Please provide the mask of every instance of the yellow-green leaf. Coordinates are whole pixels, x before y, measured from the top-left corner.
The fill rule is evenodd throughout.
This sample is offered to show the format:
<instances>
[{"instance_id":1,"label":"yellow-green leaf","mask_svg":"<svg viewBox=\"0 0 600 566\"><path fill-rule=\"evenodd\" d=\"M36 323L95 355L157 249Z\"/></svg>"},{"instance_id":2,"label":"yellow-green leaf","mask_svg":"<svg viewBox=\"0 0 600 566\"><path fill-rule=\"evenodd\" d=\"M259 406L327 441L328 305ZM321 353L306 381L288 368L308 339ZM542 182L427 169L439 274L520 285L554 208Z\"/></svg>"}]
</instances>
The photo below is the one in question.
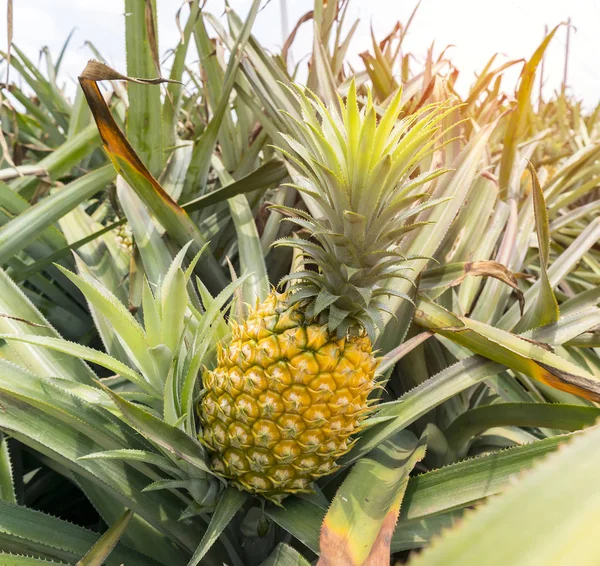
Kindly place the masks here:
<instances>
[{"instance_id":1,"label":"yellow-green leaf","mask_svg":"<svg viewBox=\"0 0 600 566\"><path fill-rule=\"evenodd\" d=\"M520 333L540 326L557 322L559 317L559 307L550 282L547 271L549 262L550 244L550 235L547 208L538 177L533 165L529 162L528 166L532 177L533 201L540 260L540 289L536 296L535 301L526 312L514 329L515 332Z\"/></svg>"},{"instance_id":2,"label":"yellow-green leaf","mask_svg":"<svg viewBox=\"0 0 600 566\"><path fill-rule=\"evenodd\" d=\"M424 457L426 446L426 436L418 440L410 431L401 431L375 449L366 457L357 462L337 493L326 515L321 529L319 566L345 564L349 566L369 564L373 566L389 562L390 544L410 473L416 463Z\"/></svg>"}]
</instances>

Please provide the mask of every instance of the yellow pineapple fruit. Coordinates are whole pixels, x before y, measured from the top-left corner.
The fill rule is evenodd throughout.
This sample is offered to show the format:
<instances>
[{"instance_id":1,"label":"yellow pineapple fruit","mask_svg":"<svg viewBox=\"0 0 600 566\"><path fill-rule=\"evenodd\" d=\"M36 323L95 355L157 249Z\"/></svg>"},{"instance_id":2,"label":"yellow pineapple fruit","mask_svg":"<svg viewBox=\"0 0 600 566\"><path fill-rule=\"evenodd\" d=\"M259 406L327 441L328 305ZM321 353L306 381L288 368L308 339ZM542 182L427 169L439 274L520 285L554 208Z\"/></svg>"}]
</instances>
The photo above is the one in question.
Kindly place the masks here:
<instances>
[{"instance_id":1,"label":"yellow pineapple fruit","mask_svg":"<svg viewBox=\"0 0 600 566\"><path fill-rule=\"evenodd\" d=\"M377 363L372 350L373 341L383 327L390 296L407 298L393 288L399 277L405 279L408 267L397 247L402 237L423 223L413 221L421 211L437 203L418 190L442 172L426 168L443 112L432 106L400 121L401 93L397 94L379 120L370 95L359 111L355 87L352 83L346 104L340 101L340 110L326 108L318 99L293 89L302 119L287 116L289 150L281 150L299 170L300 184L294 186L303 194L310 213L278 206L313 239L288 238L277 243L301 249L307 270L293 273L285 279L293 283L285 294L272 293L239 324L233 322L230 342L218 346L217 368L203 373L205 393L198 407L203 431L202 440L211 452L213 469L241 488L278 502L288 493L308 491L313 480L336 469L336 460L352 447L352 435L358 431L369 409L369 395L374 388Z\"/></svg>"},{"instance_id":2,"label":"yellow pineapple fruit","mask_svg":"<svg viewBox=\"0 0 600 566\"><path fill-rule=\"evenodd\" d=\"M342 337L330 333L326 325L313 322L308 324L298 304L290 304L286 295L272 294L251 313L242 325L234 325L230 345L218 348L218 368L204 374L204 385L207 391L201 405L205 431L204 440L213 451L212 462L214 470L249 491L274 498L279 494L306 491L313 479L332 472L335 468L335 461L351 447L350 437L357 429L366 412L368 396L373 387L376 365L367 336Z\"/></svg>"}]
</instances>

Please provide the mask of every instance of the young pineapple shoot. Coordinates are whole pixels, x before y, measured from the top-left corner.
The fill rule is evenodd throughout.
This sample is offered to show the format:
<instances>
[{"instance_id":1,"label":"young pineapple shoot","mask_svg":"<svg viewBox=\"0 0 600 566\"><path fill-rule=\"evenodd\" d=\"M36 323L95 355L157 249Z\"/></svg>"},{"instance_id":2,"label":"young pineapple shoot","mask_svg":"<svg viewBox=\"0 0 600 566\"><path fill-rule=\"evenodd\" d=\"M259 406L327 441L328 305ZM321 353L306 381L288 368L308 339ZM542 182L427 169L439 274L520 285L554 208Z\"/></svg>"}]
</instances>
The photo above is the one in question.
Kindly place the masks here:
<instances>
[{"instance_id":1,"label":"young pineapple shoot","mask_svg":"<svg viewBox=\"0 0 600 566\"><path fill-rule=\"evenodd\" d=\"M282 150L300 172L297 188L303 195L312 214L280 206L291 220L310 233L311 239L294 238L281 240L277 244L298 247L304 255L306 270L289 275L290 287L284 294L273 293L240 324L233 322L230 343L218 345L218 365L203 375L205 393L199 405L204 442L212 453L212 468L240 488L278 502L288 494L309 491L312 480L336 470L336 460L352 447L352 439L369 411L369 395L375 386L376 360L373 353L373 340L384 325L387 297L400 294L393 287L394 280L407 277L407 262L397 249L402 237L423 223L413 221L420 212L436 203L416 191L443 171L420 171L436 144L439 124L445 114L439 106L425 108L406 119L398 119L401 109L401 91L394 97L379 120L370 94L360 111L353 83L345 103L340 99L340 110L326 107L315 97L293 89L303 120L286 117L291 135L284 135L290 149Z\"/></svg>"}]
</instances>

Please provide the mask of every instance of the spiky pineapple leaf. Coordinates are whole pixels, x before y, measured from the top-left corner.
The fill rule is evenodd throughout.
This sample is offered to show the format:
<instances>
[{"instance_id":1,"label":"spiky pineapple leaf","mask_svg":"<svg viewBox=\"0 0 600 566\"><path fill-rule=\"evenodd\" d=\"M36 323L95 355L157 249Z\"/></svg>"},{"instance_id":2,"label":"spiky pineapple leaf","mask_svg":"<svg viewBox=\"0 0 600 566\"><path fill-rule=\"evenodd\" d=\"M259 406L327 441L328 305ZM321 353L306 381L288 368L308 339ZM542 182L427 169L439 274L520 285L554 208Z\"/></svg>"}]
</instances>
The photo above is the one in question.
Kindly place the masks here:
<instances>
[{"instance_id":1,"label":"spiky pineapple leaf","mask_svg":"<svg viewBox=\"0 0 600 566\"><path fill-rule=\"evenodd\" d=\"M57 565L68 566L68 563L64 562L58 562L54 560L48 560L41 558L36 558L32 556L20 555L3 552L0 552L0 557L1 563L5 566L32 566Z\"/></svg>"},{"instance_id":2,"label":"spiky pineapple leaf","mask_svg":"<svg viewBox=\"0 0 600 566\"><path fill-rule=\"evenodd\" d=\"M77 562L76 566L102 566L119 541L129 522L133 514L131 510L127 510L96 542L81 559Z\"/></svg>"},{"instance_id":3,"label":"spiky pineapple leaf","mask_svg":"<svg viewBox=\"0 0 600 566\"><path fill-rule=\"evenodd\" d=\"M245 47L249 39L252 27L260 7L260 0L253 0L246 19L241 27L240 32L231 48L231 54L222 80L217 83L221 85L218 101L214 100L213 116L197 143L194 151L186 179L184 194L191 194L193 187L199 187L203 191L208 177L209 169L216 142L229 104L229 99L235 83L237 73L245 51ZM209 59L207 65L214 64L212 57L213 43L208 41L211 50L208 54L199 49L201 58ZM203 21L199 21L198 25L204 29ZM196 28L195 33L199 33L200 29ZM217 82L213 78L213 85ZM199 17L204 18L204 13Z\"/></svg>"},{"instance_id":4,"label":"spiky pineapple leaf","mask_svg":"<svg viewBox=\"0 0 600 566\"><path fill-rule=\"evenodd\" d=\"M283 181L288 175L286 166L278 159L271 159L247 175L226 185L188 202L181 207L188 212L196 211L218 203L238 195L264 189L270 185Z\"/></svg>"},{"instance_id":5,"label":"spiky pineapple leaf","mask_svg":"<svg viewBox=\"0 0 600 566\"><path fill-rule=\"evenodd\" d=\"M600 438L600 426L595 426L577 435L559 451L540 462L518 482L497 498L471 513L454 529L449 531L427 550L410 562L416 566L427 566L437 564L484 564L492 566L510 564L528 566L547 564L573 564L590 565L598 563L600 556L595 536L600 506L600 493L596 488L600 454L597 449Z\"/></svg>"},{"instance_id":6,"label":"spiky pineapple leaf","mask_svg":"<svg viewBox=\"0 0 600 566\"><path fill-rule=\"evenodd\" d=\"M81 275L77 275L61 267L61 271L82 291L87 301L103 315L112 326L116 335L127 353L152 384L159 388L163 386L159 377L156 373L156 368L148 350L148 343L143 329L124 304L119 301L112 292L88 274L85 265L78 260Z\"/></svg>"},{"instance_id":7,"label":"spiky pineapple leaf","mask_svg":"<svg viewBox=\"0 0 600 566\"><path fill-rule=\"evenodd\" d=\"M237 243L241 273L249 275L242 288L244 302L253 305L258 301L263 302L269 293L270 288L268 275L261 243L254 217L254 213L245 195L240 194L232 197L227 200L237 237ZM222 162L214 155L212 161L215 170L223 186L231 184L234 180L224 167Z\"/></svg>"},{"instance_id":8,"label":"spiky pineapple leaf","mask_svg":"<svg viewBox=\"0 0 600 566\"><path fill-rule=\"evenodd\" d=\"M276 523L304 544L315 553L319 554L319 544L320 528L326 513L327 509L307 500L292 496L286 499L283 506L268 505L265 510L266 514Z\"/></svg>"},{"instance_id":9,"label":"spiky pineapple leaf","mask_svg":"<svg viewBox=\"0 0 600 566\"><path fill-rule=\"evenodd\" d=\"M492 277L509 285L515 292L520 302L524 305L523 293L519 288L515 275L503 265L494 261L484 260L486 261L473 261L453 263L424 271L419 282L419 289L423 291L434 289L441 295L440 287L444 290L449 287L454 287L461 284L468 276L485 277Z\"/></svg>"},{"instance_id":10,"label":"spiky pineapple leaf","mask_svg":"<svg viewBox=\"0 0 600 566\"><path fill-rule=\"evenodd\" d=\"M115 174L111 167L105 166L81 177L28 209L0 228L0 264L4 264L10 258L40 236L47 227L51 226L60 218L77 206L105 188L114 179Z\"/></svg>"},{"instance_id":11,"label":"spiky pineapple leaf","mask_svg":"<svg viewBox=\"0 0 600 566\"><path fill-rule=\"evenodd\" d=\"M116 190L119 203L125 215L135 243L135 249L139 254L146 276L152 284L157 285L162 275L169 267L172 257L163 238L164 230L135 191L128 183L122 175L117 175Z\"/></svg>"},{"instance_id":12,"label":"spiky pineapple leaf","mask_svg":"<svg viewBox=\"0 0 600 566\"><path fill-rule=\"evenodd\" d=\"M0 501L17 504L13 474L13 469L8 442L8 438L4 435L0 433Z\"/></svg>"},{"instance_id":13,"label":"spiky pineapple leaf","mask_svg":"<svg viewBox=\"0 0 600 566\"><path fill-rule=\"evenodd\" d=\"M592 425L600 416L600 408L594 407L539 403L501 403L477 407L466 411L455 419L444 432L448 442L460 457L464 456L469 443L478 434L490 428L501 426L538 427L568 431L579 430Z\"/></svg>"},{"instance_id":14,"label":"spiky pineapple leaf","mask_svg":"<svg viewBox=\"0 0 600 566\"><path fill-rule=\"evenodd\" d=\"M101 140L96 127L92 123L74 136L66 141L36 164L36 169L47 172L52 181L56 181L69 172L72 168L76 166L95 149L99 146ZM11 183L11 187L18 193L23 194L35 188L39 182L38 178L27 175L17 179Z\"/></svg>"},{"instance_id":15,"label":"spiky pineapple leaf","mask_svg":"<svg viewBox=\"0 0 600 566\"><path fill-rule=\"evenodd\" d=\"M24 293L4 271L0 268L0 286L2 290L0 297L0 331L11 334L16 333L27 336L46 336L52 338L59 338L59 334L28 298ZM44 348L23 344L14 343L4 355L7 359L30 369L37 374L47 376L63 375L80 382L91 384L95 375L89 367L81 360L67 355L51 352Z\"/></svg>"},{"instance_id":16,"label":"spiky pineapple leaf","mask_svg":"<svg viewBox=\"0 0 600 566\"><path fill-rule=\"evenodd\" d=\"M371 562L375 564L385 562L390 554L390 543L410 474L415 464L425 456L427 437L423 436L419 441L410 431L401 431L375 449L366 457L359 460L352 469L337 492L326 515L321 529L320 542L320 561L322 565L344 563L350 565L358 565Z\"/></svg>"},{"instance_id":17,"label":"spiky pineapple leaf","mask_svg":"<svg viewBox=\"0 0 600 566\"><path fill-rule=\"evenodd\" d=\"M427 265L429 261L422 256L434 256L468 194L479 167L490 137L496 127L496 123L490 123L481 129L469 142L452 164L454 171L446 175L437 186L432 196L436 198L451 198L445 204L432 208L424 219L434 223L419 231L413 232L414 236L408 238L402 242L401 252L407 256L414 255L420 258L410 262L416 277ZM396 318L389 321L384 332L378 341L379 347L386 353L396 347L399 341L406 335L413 316L413 307L404 300L393 301L393 308L396 312ZM411 295L413 283L405 281L396 281L393 286L397 291Z\"/></svg>"},{"instance_id":18,"label":"spiky pineapple leaf","mask_svg":"<svg viewBox=\"0 0 600 566\"><path fill-rule=\"evenodd\" d=\"M190 554L191 550L174 541L172 537L153 526L138 514L134 514L130 520L127 529L123 534L122 541L124 545L134 549L142 555L160 564L185 563ZM119 519L127 509L127 505L117 499L106 496L106 492L97 484L88 480L80 475L72 475L72 479L82 490L98 512L106 524L111 524Z\"/></svg>"},{"instance_id":19,"label":"spiky pineapple leaf","mask_svg":"<svg viewBox=\"0 0 600 566\"><path fill-rule=\"evenodd\" d=\"M222 532L229 524L237 512L248 499L249 495L230 485L223 493L211 518L208 528L188 564L188 566L195 566L201 563L203 558Z\"/></svg>"},{"instance_id":20,"label":"spiky pineapple leaf","mask_svg":"<svg viewBox=\"0 0 600 566\"><path fill-rule=\"evenodd\" d=\"M412 477L408 482L397 525L392 538L392 551L423 546L444 527L451 525L460 514L452 512L472 505L488 497L502 492L512 484L515 475L528 468L566 442L571 436L567 435L544 440L453 464L430 472ZM319 553L319 527L328 510L304 499L292 497L286 500L283 508L270 506L266 510L268 516L315 552Z\"/></svg>"},{"instance_id":21,"label":"spiky pineapple leaf","mask_svg":"<svg viewBox=\"0 0 600 566\"><path fill-rule=\"evenodd\" d=\"M166 491L141 493L150 480L158 479L158 474L143 463L130 464L113 460L96 461L92 460L79 460L80 456L110 449L132 448L152 451L152 444L100 405L93 404L61 388L58 382L33 375L20 368L0 359L0 375L2 404L8 409L0 414L0 428L24 444L38 451L64 468L65 472L79 475L98 487L111 501L115 500L128 507L158 530L177 540L191 551L195 548L198 525L177 523L182 505L180 499Z\"/></svg>"},{"instance_id":22,"label":"spiky pineapple leaf","mask_svg":"<svg viewBox=\"0 0 600 566\"><path fill-rule=\"evenodd\" d=\"M327 509L303 499L290 499L285 502L285 508L268 508L267 513L275 522L316 553L319 551L319 537L320 527L326 514ZM451 526L457 518L462 515L462 511L453 511L430 516L420 517L413 520L402 520L397 523L391 542L391 551L396 552L402 550L421 547L427 545L431 538L437 534L445 527Z\"/></svg>"},{"instance_id":23,"label":"spiky pineapple leaf","mask_svg":"<svg viewBox=\"0 0 600 566\"><path fill-rule=\"evenodd\" d=\"M409 480L400 514L400 522L424 517L472 505L488 497L503 491L511 485L515 475L528 469L545 456L555 451L578 432L532 442L526 445L507 449L462 461L413 477Z\"/></svg>"},{"instance_id":24,"label":"spiky pineapple leaf","mask_svg":"<svg viewBox=\"0 0 600 566\"><path fill-rule=\"evenodd\" d=\"M547 271L548 279L552 288L554 288L567 276L596 244L600 239L600 218L595 218L585 226L578 235L559 257L555 259ZM520 318L518 305L512 305L502 316L495 325L506 330L513 328L518 322ZM524 296L526 304L532 303L540 290L541 281L539 279L524 292Z\"/></svg>"},{"instance_id":25,"label":"spiky pineapple leaf","mask_svg":"<svg viewBox=\"0 0 600 566\"><path fill-rule=\"evenodd\" d=\"M11 334L0 334L0 338L9 342L15 341L43 347L94 363L106 368L126 378L137 385L141 389L151 395L157 395L157 391L139 374L126 365L120 362L111 356L97 350L58 338L31 335Z\"/></svg>"},{"instance_id":26,"label":"spiky pineapple leaf","mask_svg":"<svg viewBox=\"0 0 600 566\"><path fill-rule=\"evenodd\" d=\"M309 566L310 563L296 550L290 546L284 543L279 543L266 560L262 562L260 566Z\"/></svg>"},{"instance_id":27,"label":"spiky pineapple leaf","mask_svg":"<svg viewBox=\"0 0 600 566\"><path fill-rule=\"evenodd\" d=\"M84 528L44 513L22 506L4 502L0 502L0 546L13 549L18 548L22 554L33 554L51 559L67 561L72 564L82 556L90 546L94 545L99 539L98 534ZM106 562L108 566L117 566L123 562L134 565L157 564L152 560L120 544L114 550L113 554ZM8 564L3 560L0 564Z\"/></svg>"},{"instance_id":28,"label":"spiky pineapple leaf","mask_svg":"<svg viewBox=\"0 0 600 566\"><path fill-rule=\"evenodd\" d=\"M80 460L91 459L101 460L105 459L109 460L111 459L142 462L157 466L170 473L179 473L180 469L173 465L168 459L161 455L149 451L130 449L117 449L115 450L109 450L96 453L88 454L79 458Z\"/></svg>"},{"instance_id":29,"label":"spiky pineapple leaf","mask_svg":"<svg viewBox=\"0 0 600 566\"><path fill-rule=\"evenodd\" d=\"M392 553L428 546L434 538L446 529L451 527L457 523L464 516L464 511L462 510L455 510L412 520L406 520L398 522L391 541L391 549Z\"/></svg>"},{"instance_id":30,"label":"spiky pineapple leaf","mask_svg":"<svg viewBox=\"0 0 600 566\"><path fill-rule=\"evenodd\" d=\"M144 436L166 450L188 462L198 470L213 474L207 464L202 457L204 449L200 443L179 429L164 422L133 403L126 400L101 383L97 382L102 389L110 396L123 415L124 419Z\"/></svg>"},{"instance_id":31,"label":"spiky pineapple leaf","mask_svg":"<svg viewBox=\"0 0 600 566\"><path fill-rule=\"evenodd\" d=\"M394 367L396 363L412 350L424 342L434 334L432 332L426 331L420 333L417 335L404 342L380 358L379 359L379 363L376 370L378 375L383 375Z\"/></svg>"},{"instance_id":32,"label":"spiky pineapple leaf","mask_svg":"<svg viewBox=\"0 0 600 566\"><path fill-rule=\"evenodd\" d=\"M398 400L380 404L373 416L379 422L368 428L359 436L355 445L351 451L340 459L339 463L345 466L359 459L400 430L405 428L419 418L440 404L466 389L500 373L504 370L504 366L479 356L474 356L457 362L405 394Z\"/></svg>"},{"instance_id":33,"label":"spiky pineapple leaf","mask_svg":"<svg viewBox=\"0 0 600 566\"><path fill-rule=\"evenodd\" d=\"M162 170L166 156L163 148L161 94L158 88L145 89L144 85L131 82L128 86L127 96L129 101L127 117L127 135L132 145L154 175L158 176ZM156 23L156 0L125 0L125 33L127 74L133 77L160 78L160 69L155 63L153 52L158 49L155 29Z\"/></svg>"},{"instance_id":34,"label":"spiky pineapple leaf","mask_svg":"<svg viewBox=\"0 0 600 566\"><path fill-rule=\"evenodd\" d=\"M174 82L169 83L167 87L167 93L162 105L162 134L164 147L168 149L173 148L177 145L177 124L181 108L184 91L182 80L183 74L186 66L185 61L193 29L196 24L200 8L198 2L192 2L190 5L190 13L181 36L181 40L175 49L174 56L169 78Z\"/></svg>"},{"instance_id":35,"label":"spiky pineapple leaf","mask_svg":"<svg viewBox=\"0 0 600 566\"><path fill-rule=\"evenodd\" d=\"M590 400L600 400L600 380L588 372L531 341L494 327L469 318L456 316L435 303L420 300L415 313L415 322L421 326L440 334L478 354L488 357L516 371L521 372L554 388L574 394Z\"/></svg>"}]
</instances>

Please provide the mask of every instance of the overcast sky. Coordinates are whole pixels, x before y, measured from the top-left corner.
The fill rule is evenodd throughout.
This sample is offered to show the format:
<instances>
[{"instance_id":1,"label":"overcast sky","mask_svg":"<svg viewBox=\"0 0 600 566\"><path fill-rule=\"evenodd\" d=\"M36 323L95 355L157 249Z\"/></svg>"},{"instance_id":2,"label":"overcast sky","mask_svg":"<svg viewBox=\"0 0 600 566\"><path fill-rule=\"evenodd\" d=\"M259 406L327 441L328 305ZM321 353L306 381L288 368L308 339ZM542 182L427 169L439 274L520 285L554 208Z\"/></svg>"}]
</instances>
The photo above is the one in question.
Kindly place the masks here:
<instances>
[{"instance_id":1,"label":"overcast sky","mask_svg":"<svg viewBox=\"0 0 600 566\"><path fill-rule=\"evenodd\" d=\"M600 50L600 0L423 0L406 41L406 47L422 57L434 40L437 54L450 43L454 46L449 53L461 72L461 85L467 85L495 51L503 54L499 61L530 56L543 37L544 25L552 27L570 17L573 24L568 72L568 81L572 93L583 99L588 109L600 102L600 65L597 61ZM116 69L125 72L124 31L124 0L15 0L14 5L14 42L37 62L42 46L47 46L56 58L70 30L76 29L64 63L65 80L73 81L92 54L84 44L85 40L90 40ZM349 21L360 17L360 23L350 51L352 58L370 46L370 25L378 38L384 37L398 20L406 22L417 0L350 0ZM260 13L253 32L265 47L275 50L282 45L280 0L270 0ZM175 23L175 14L180 5L180 0L157 0L159 16L159 38L161 55L177 44L178 32ZM545 70L547 94L560 86L564 67L566 31L564 26L559 31L548 52ZM297 19L312 7L312 0L287 0L289 25L293 26ZM310 50L310 25L305 25L295 44L294 58L298 59ZM230 0L230 6L241 14L246 13L251 0ZM207 9L218 15L223 12L223 0L208 0ZM0 25L0 49L6 50L6 25ZM0 14L6 14L6 0L0 0Z\"/></svg>"}]
</instances>

